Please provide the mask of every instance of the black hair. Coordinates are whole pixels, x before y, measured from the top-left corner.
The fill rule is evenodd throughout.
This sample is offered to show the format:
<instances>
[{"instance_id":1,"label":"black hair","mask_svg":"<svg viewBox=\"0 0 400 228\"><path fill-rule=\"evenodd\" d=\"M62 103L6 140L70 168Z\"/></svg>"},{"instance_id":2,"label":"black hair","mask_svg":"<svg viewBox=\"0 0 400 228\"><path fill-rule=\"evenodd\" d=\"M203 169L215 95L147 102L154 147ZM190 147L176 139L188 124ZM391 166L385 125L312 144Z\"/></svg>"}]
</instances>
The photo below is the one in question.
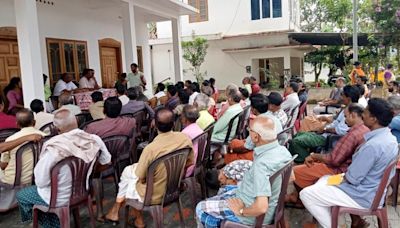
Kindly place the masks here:
<instances>
[{"instance_id":1,"label":"black hair","mask_svg":"<svg viewBox=\"0 0 400 228\"><path fill-rule=\"evenodd\" d=\"M213 93L217 92L215 90L215 86L214 88L215 84L215 79L214 78L210 78L209 80L211 88L213 89Z\"/></svg>"},{"instance_id":2,"label":"black hair","mask_svg":"<svg viewBox=\"0 0 400 228\"><path fill-rule=\"evenodd\" d=\"M131 67L133 66L137 68L139 66L135 63L133 63L132 62Z\"/></svg>"},{"instance_id":3,"label":"black hair","mask_svg":"<svg viewBox=\"0 0 400 228\"><path fill-rule=\"evenodd\" d=\"M269 101L267 96L260 93L256 94L255 94L250 97L251 105L251 107L255 109L260 113L265 113L268 111L268 107Z\"/></svg>"},{"instance_id":4,"label":"black hair","mask_svg":"<svg viewBox=\"0 0 400 228\"><path fill-rule=\"evenodd\" d=\"M120 96L121 95L125 94L126 90L126 87L124 85L120 84L119 83L116 87L117 92Z\"/></svg>"},{"instance_id":5,"label":"black hair","mask_svg":"<svg viewBox=\"0 0 400 228\"><path fill-rule=\"evenodd\" d=\"M127 94L128 98L131 100L136 100L138 96L138 94L137 90L133 87L129 88L128 87Z\"/></svg>"},{"instance_id":6,"label":"black hair","mask_svg":"<svg viewBox=\"0 0 400 228\"><path fill-rule=\"evenodd\" d=\"M247 97L248 99L250 95L247 89L243 88L239 88L239 90L243 97L247 99Z\"/></svg>"},{"instance_id":7,"label":"black hair","mask_svg":"<svg viewBox=\"0 0 400 228\"><path fill-rule=\"evenodd\" d=\"M389 125L393 118L394 114L393 107L385 100L381 98L372 98L368 101L368 105L367 108L371 115L375 117L378 121L379 125L386 127Z\"/></svg>"},{"instance_id":8,"label":"black hair","mask_svg":"<svg viewBox=\"0 0 400 228\"><path fill-rule=\"evenodd\" d=\"M359 89L355 86L348 85L343 88L343 93L346 97L350 98L352 103L357 103L360 97L360 93Z\"/></svg>"},{"instance_id":9,"label":"black hair","mask_svg":"<svg viewBox=\"0 0 400 228\"><path fill-rule=\"evenodd\" d=\"M38 99L34 99L34 101L33 99L30 105L30 109L34 112L37 113L45 110L44 109L43 103L42 101Z\"/></svg>"},{"instance_id":10,"label":"black hair","mask_svg":"<svg viewBox=\"0 0 400 228\"><path fill-rule=\"evenodd\" d=\"M91 96L92 100L94 103L99 101L103 101L103 95L100 91L96 91L92 93Z\"/></svg>"},{"instance_id":11,"label":"black hair","mask_svg":"<svg viewBox=\"0 0 400 228\"><path fill-rule=\"evenodd\" d=\"M190 95L189 94L187 91L187 90L182 89L178 91L178 96L181 104L188 104L189 102Z\"/></svg>"},{"instance_id":12,"label":"black hair","mask_svg":"<svg viewBox=\"0 0 400 228\"><path fill-rule=\"evenodd\" d=\"M2 96L0 94L0 105L4 105L4 100Z\"/></svg>"},{"instance_id":13,"label":"black hair","mask_svg":"<svg viewBox=\"0 0 400 228\"><path fill-rule=\"evenodd\" d=\"M185 105L183 109L182 114L190 123L195 123L196 121L199 117L199 112L195 106L191 105Z\"/></svg>"},{"instance_id":14,"label":"black hair","mask_svg":"<svg viewBox=\"0 0 400 228\"><path fill-rule=\"evenodd\" d=\"M200 93L200 87L198 83L196 82L194 82L190 85L194 85L194 90L192 91Z\"/></svg>"},{"instance_id":15,"label":"black hair","mask_svg":"<svg viewBox=\"0 0 400 228\"><path fill-rule=\"evenodd\" d=\"M271 92L268 97L269 104L270 103L274 105L279 106L282 104L283 100L283 98L280 93L276 92Z\"/></svg>"},{"instance_id":16,"label":"black hair","mask_svg":"<svg viewBox=\"0 0 400 228\"><path fill-rule=\"evenodd\" d=\"M361 98L364 94L365 92L365 89L363 85L355 85L359 91L360 95Z\"/></svg>"},{"instance_id":17,"label":"black hair","mask_svg":"<svg viewBox=\"0 0 400 228\"><path fill-rule=\"evenodd\" d=\"M362 117L362 113L364 112L364 109L360 104L356 103L351 103L348 107L348 111L351 113L355 113L360 117Z\"/></svg>"},{"instance_id":18,"label":"black hair","mask_svg":"<svg viewBox=\"0 0 400 228\"><path fill-rule=\"evenodd\" d=\"M16 115L17 122L18 124L21 128L33 126L34 124L34 117L33 112L29 110L24 108L24 109L19 110Z\"/></svg>"},{"instance_id":19,"label":"black hair","mask_svg":"<svg viewBox=\"0 0 400 228\"><path fill-rule=\"evenodd\" d=\"M184 89L184 83L182 81L178 81L175 85L175 87L176 87L178 91L182 89Z\"/></svg>"},{"instance_id":20,"label":"black hair","mask_svg":"<svg viewBox=\"0 0 400 228\"><path fill-rule=\"evenodd\" d=\"M290 82L289 87L290 87L294 90L293 91L297 93L299 89L298 83L296 82Z\"/></svg>"},{"instance_id":21,"label":"black hair","mask_svg":"<svg viewBox=\"0 0 400 228\"><path fill-rule=\"evenodd\" d=\"M186 80L185 83L190 85L191 83L192 85L192 81L190 80Z\"/></svg>"},{"instance_id":22,"label":"black hair","mask_svg":"<svg viewBox=\"0 0 400 228\"><path fill-rule=\"evenodd\" d=\"M210 86L210 82L208 80L204 80L202 83L203 86Z\"/></svg>"},{"instance_id":23,"label":"black hair","mask_svg":"<svg viewBox=\"0 0 400 228\"><path fill-rule=\"evenodd\" d=\"M125 73L121 73L120 76L120 78L126 78L127 76L127 74Z\"/></svg>"},{"instance_id":24,"label":"black hair","mask_svg":"<svg viewBox=\"0 0 400 228\"><path fill-rule=\"evenodd\" d=\"M174 126L174 121L175 117L172 111L166 108L161 108L157 110L155 116L155 124L158 130L163 133L171 131ZM160 120L163 119L163 121Z\"/></svg>"},{"instance_id":25,"label":"black hair","mask_svg":"<svg viewBox=\"0 0 400 228\"><path fill-rule=\"evenodd\" d=\"M92 69L85 68L82 73L82 76L84 76L88 74L90 72L94 70Z\"/></svg>"},{"instance_id":26,"label":"black hair","mask_svg":"<svg viewBox=\"0 0 400 228\"><path fill-rule=\"evenodd\" d=\"M104 103L104 112L108 118L117 118L120 114L122 108L122 104L118 97L110 97L106 99Z\"/></svg>"},{"instance_id":27,"label":"black hair","mask_svg":"<svg viewBox=\"0 0 400 228\"><path fill-rule=\"evenodd\" d=\"M45 85L48 77L46 74L43 74L43 82Z\"/></svg>"},{"instance_id":28,"label":"black hair","mask_svg":"<svg viewBox=\"0 0 400 228\"><path fill-rule=\"evenodd\" d=\"M7 96L7 93L12 90L16 88L19 84L21 81L22 80L18 77L12 77L10 80L9 84L5 87L3 91L4 91L4 95Z\"/></svg>"},{"instance_id":29,"label":"black hair","mask_svg":"<svg viewBox=\"0 0 400 228\"><path fill-rule=\"evenodd\" d=\"M175 96L177 92L177 90L175 86L173 85L169 85L167 88L168 93L172 96Z\"/></svg>"},{"instance_id":30,"label":"black hair","mask_svg":"<svg viewBox=\"0 0 400 228\"><path fill-rule=\"evenodd\" d=\"M166 90L165 89L165 85L163 83L159 83L158 82L156 91L159 92Z\"/></svg>"},{"instance_id":31,"label":"black hair","mask_svg":"<svg viewBox=\"0 0 400 228\"><path fill-rule=\"evenodd\" d=\"M389 70L393 68L393 64L387 64L387 69L389 69Z\"/></svg>"}]
</instances>

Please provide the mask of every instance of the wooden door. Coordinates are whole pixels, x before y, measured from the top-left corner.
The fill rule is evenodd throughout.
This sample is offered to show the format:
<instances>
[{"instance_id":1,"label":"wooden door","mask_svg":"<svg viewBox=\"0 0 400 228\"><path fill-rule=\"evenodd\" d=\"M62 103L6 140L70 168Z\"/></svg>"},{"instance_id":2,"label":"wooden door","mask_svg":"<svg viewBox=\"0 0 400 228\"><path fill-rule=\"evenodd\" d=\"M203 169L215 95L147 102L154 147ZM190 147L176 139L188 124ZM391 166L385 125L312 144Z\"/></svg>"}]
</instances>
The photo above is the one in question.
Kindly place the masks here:
<instances>
[{"instance_id":1,"label":"wooden door","mask_svg":"<svg viewBox=\"0 0 400 228\"><path fill-rule=\"evenodd\" d=\"M4 88L9 82L9 80L13 77L20 77L20 69L19 60L18 49L18 45L16 40L11 40L3 39L5 40L0 39L0 87L1 91L0 93L1 95Z\"/></svg>"},{"instance_id":2,"label":"wooden door","mask_svg":"<svg viewBox=\"0 0 400 228\"><path fill-rule=\"evenodd\" d=\"M138 60L137 63L139 67L139 71L143 72L143 55L142 48L141 46L137 46L137 56Z\"/></svg>"},{"instance_id":3,"label":"wooden door","mask_svg":"<svg viewBox=\"0 0 400 228\"><path fill-rule=\"evenodd\" d=\"M118 71L118 52L117 48L111 47L101 47L101 62L102 82L102 86L106 88L110 88L114 86L114 84L118 77L119 72Z\"/></svg>"}]
</instances>

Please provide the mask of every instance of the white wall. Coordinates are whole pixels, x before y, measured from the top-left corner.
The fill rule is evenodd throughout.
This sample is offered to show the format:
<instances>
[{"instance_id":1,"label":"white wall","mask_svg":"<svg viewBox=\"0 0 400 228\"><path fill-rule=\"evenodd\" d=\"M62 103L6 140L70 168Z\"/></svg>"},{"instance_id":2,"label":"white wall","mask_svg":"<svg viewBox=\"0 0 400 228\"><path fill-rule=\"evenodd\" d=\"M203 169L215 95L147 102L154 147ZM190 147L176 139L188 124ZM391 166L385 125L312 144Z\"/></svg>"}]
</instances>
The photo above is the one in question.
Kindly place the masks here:
<instances>
[{"instance_id":1,"label":"white wall","mask_svg":"<svg viewBox=\"0 0 400 228\"><path fill-rule=\"evenodd\" d=\"M185 16L181 17L182 29L182 36L191 36L193 31L197 35L220 34L230 36L228 35L233 35L257 33L273 31L282 31L296 28L293 23L289 23L290 16L289 1L299 2L296 0L282 0L282 17L278 18L268 18L257 20L251 20L251 0L208 0L208 21L196 23L189 23L189 17ZM158 38L164 38L171 37L171 29L170 22L161 22L157 24L157 28Z\"/></svg>"}]
</instances>

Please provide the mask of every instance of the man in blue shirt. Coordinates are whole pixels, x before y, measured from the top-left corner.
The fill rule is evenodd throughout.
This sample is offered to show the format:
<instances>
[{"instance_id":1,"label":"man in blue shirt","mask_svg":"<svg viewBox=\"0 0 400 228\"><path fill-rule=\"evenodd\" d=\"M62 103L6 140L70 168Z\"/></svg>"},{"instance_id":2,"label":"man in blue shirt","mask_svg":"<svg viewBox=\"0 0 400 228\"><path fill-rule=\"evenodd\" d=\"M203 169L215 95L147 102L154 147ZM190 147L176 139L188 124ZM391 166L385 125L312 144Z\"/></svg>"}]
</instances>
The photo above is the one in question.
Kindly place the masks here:
<instances>
[{"instance_id":1,"label":"man in blue shirt","mask_svg":"<svg viewBox=\"0 0 400 228\"><path fill-rule=\"evenodd\" d=\"M306 188L300 192L300 198L304 205L313 216L325 228L331 227L331 206L337 206L348 207L360 209L370 208L382 178L384 171L391 162L395 160L398 154L398 144L396 139L391 133L388 127L394 115L391 105L385 100L378 98L373 98L369 100L368 105L363 114L364 124L372 131L364 135L365 141L354 154L352 159L352 163L343 177L343 181L337 185L334 184L328 185L328 180L329 176L322 177L316 184ZM354 226L362 220L357 217L356 221L352 221ZM380 200L380 206L383 206L384 198ZM390 176L390 180L394 174L394 169Z\"/></svg>"},{"instance_id":2,"label":"man in blue shirt","mask_svg":"<svg viewBox=\"0 0 400 228\"><path fill-rule=\"evenodd\" d=\"M388 102L392 105L395 115L390 124L389 127L391 130L392 134L396 137L398 142L400 143L400 96L392 96L388 98Z\"/></svg>"}]
</instances>

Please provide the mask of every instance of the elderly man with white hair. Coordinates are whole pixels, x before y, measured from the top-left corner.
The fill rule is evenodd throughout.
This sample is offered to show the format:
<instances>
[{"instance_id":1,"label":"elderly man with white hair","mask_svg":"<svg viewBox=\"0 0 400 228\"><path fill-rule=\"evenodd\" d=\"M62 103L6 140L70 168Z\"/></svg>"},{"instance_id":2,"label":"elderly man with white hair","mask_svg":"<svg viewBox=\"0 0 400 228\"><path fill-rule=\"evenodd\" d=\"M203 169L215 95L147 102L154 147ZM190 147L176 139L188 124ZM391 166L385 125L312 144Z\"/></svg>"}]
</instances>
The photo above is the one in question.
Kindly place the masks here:
<instances>
[{"instance_id":1,"label":"elderly man with white hair","mask_svg":"<svg viewBox=\"0 0 400 228\"><path fill-rule=\"evenodd\" d=\"M195 99L194 104L194 106L198 109L199 113L199 117L196 122L199 127L203 130L204 130L213 123L215 122L215 120L211 114L208 111L209 98L207 95L203 94L198 94Z\"/></svg>"},{"instance_id":2,"label":"elderly man with white hair","mask_svg":"<svg viewBox=\"0 0 400 228\"><path fill-rule=\"evenodd\" d=\"M254 225L256 216L266 213L263 224L269 224L273 221L273 217L280 193L280 183L276 182L271 186L268 177L284 166L291 158L289 151L278 143L273 119L263 116L258 116L250 124L250 136L253 142L256 146L254 150L254 158L252 167L246 172L240 185L224 193L200 202L196 208L196 214L198 225L208 227L219 227L221 222L225 220L242 223L248 225Z\"/></svg>"},{"instance_id":3,"label":"elderly man with white hair","mask_svg":"<svg viewBox=\"0 0 400 228\"><path fill-rule=\"evenodd\" d=\"M111 156L104 143L101 138L95 135L87 133L79 129L77 123L75 116L68 110L59 110L55 114L53 123L58 130L60 134L48 140L43 146L39 160L34 170L35 182L36 185L22 189L17 195L22 222L28 222L32 221L32 209L35 204L47 206L50 202L51 190L51 181L50 171L59 161L72 156L80 158L87 163L91 163L98 158L98 162L103 165L111 162ZM67 166L60 168L57 199L57 206L63 206L69 203L71 192L71 186L72 182L70 170ZM39 215L39 224L43 227L60 227L59 220L55 214L48 213Z\"/></svg>"}]
</instances>

